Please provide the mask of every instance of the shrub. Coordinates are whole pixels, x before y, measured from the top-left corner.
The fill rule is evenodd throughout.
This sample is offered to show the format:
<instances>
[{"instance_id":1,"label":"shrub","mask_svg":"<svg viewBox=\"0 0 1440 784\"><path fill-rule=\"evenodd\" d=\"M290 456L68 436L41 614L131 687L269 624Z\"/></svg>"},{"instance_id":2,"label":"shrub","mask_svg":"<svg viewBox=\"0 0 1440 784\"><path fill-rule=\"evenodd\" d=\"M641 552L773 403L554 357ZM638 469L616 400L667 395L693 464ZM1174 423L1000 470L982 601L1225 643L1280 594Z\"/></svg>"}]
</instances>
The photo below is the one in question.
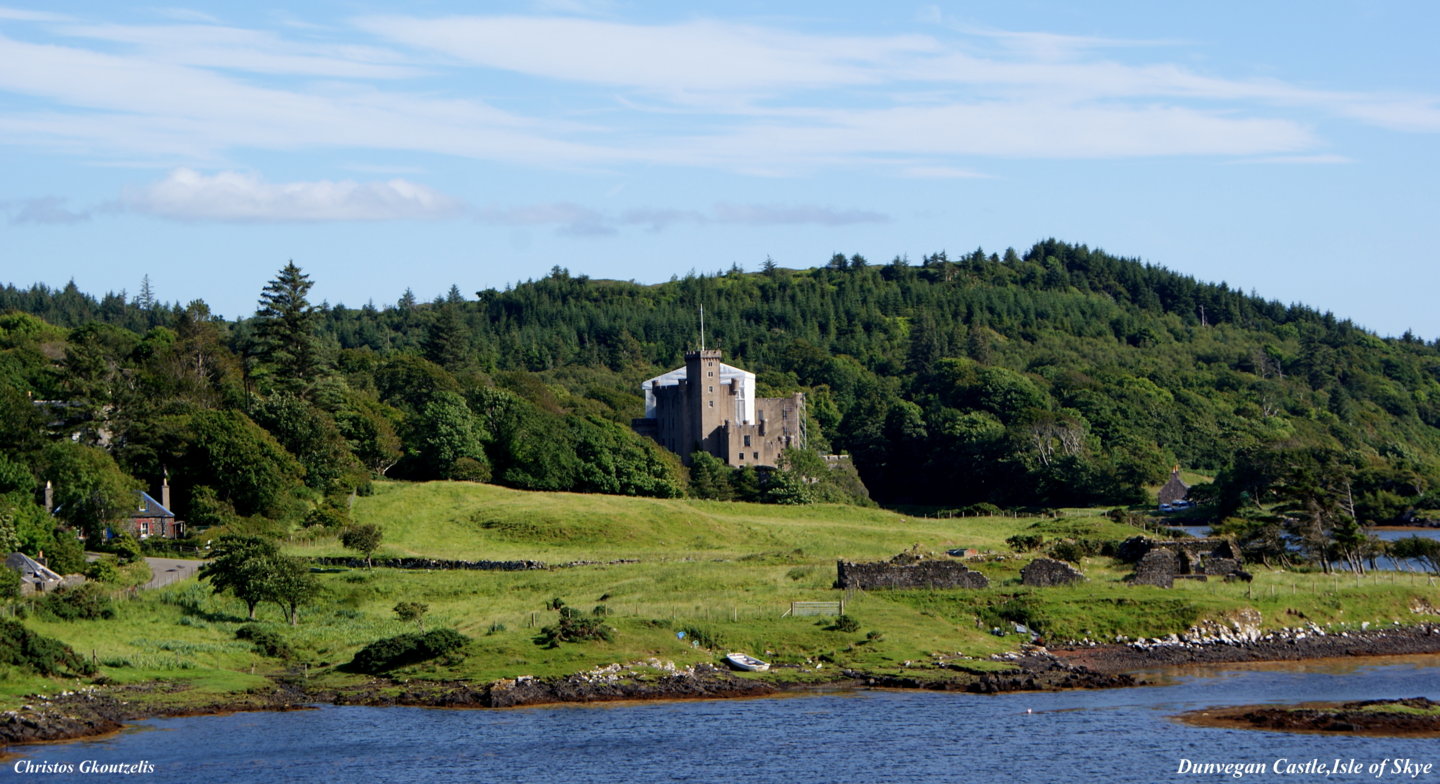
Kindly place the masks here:
<instances>
[{"instance_id":1,"label":"shrub","mask_svg":"<svg viewBox=\"0 0 1440 784\"><path fill-rule=\"evenodd\" d=\"M341 528L348 524L348 516L343 509L328 504L317 507L309 512L302 523L306 528L317 527L329 529L336 529Z\"/></svg>"},{"instance_id":2,"label":"shrub","mask_svg":"<svg viewBox=\"0 0 1440 784\"><path fill-rule=\"evenodd\" d=\"M113 604L105 590L100 585L88 582L79 585L61 588L47 595L41 605L43 611L59 620L90 620L114 618L116 613Z\"/></svg>"},{"instance_id":3,"label":"shrub","mask_svg":"<svg viewBox=\"0 0 1440 784\"><path fill-rule=\"evenodd\" d=\"M423 630L423 619L429 608L427 604L413 601L401 601L394 606L393 611L399 621L406 622L415 622L422 632Z\"/></svg>"},{"instance_id":4,"label":"shrub","mask_svg":"<svg viewBox=\"0 0 1440 784\"><path fill-rule=\"evenodd\" d=\"M839 614L835 619L833 623L827 628L830 630L848 633L858 632L860 628L860 623L854 618L846 614Z\"/></svg>"},{"instance_id":5,"label":"shrub","mask_svg":"<svg viewBox=\"0 0 1440 784\"><path fill-rule=\"evenodd\" d=\"M1079 543L1069 540L1062 540L1052 543L1048 550L1048 555L1052 558L1078 564L1086 554L1086 548Z\"/></svg>"},{"instance_id":6,"label":"shrub","mask_svg":"<svg viewBox=\"0 0 1440 784\"><path fill-rule=\"evenodd\" d=\"M294 657L294 652L279 631L273 628L253 623L247 623L237 629L235 635L237 639L250 641L258 653L271 658L290 659Z\"/></svg>"},{"instance_id":7,"label":"shrub","mask_svg":"<svg viewBox=\"0 0 1440 784\"><path fill-rule=\"evenodd\" d=\"M0 620L0 665L18 666L46 676L79 675L93 675L95 667L62 642L34 633L15 621Z\"/></svg>"},{"instance_id":8,"label":"shrub","mask_svg":"<svg viewBox=\"0 0 1440 784\"><path fill-rule=\"evenodd\" d=\"M968 516L1000 516L1004 514L1003 510L999 507L992 503L986 502L982 502L963 507L962 512Z\"/></svg>"},{"instance_id":9,"label":"shrub","mask_svg":"<svg viewBox=\"0 0 1440 784\"><path fill-rule=\"evenodd\" d=\"M107 583L113 583L119 581L120 573L115 558L111 556L106 556L87 564L84 571L85 576L92 581Z\"/></svg>"},{"instance_id":10,"label":"shrub","mask_svg":"<svg viewBox=\"0 0 1440 784\"><path fill-rule=\"evenodd\" d=\"M376 674L402 666L428 660L458 651L469 642L469 638L452 629L438 629L423 633L414 633L378 640L369 644L356 653L346 669L360 673Z\"/></svg>"},{"instance_id":11,"label":"shrub","mask_svg":"<svg viewBox=\"0 0 1440 784\"><path fill-rule=\"evenodd\" d=\"M1038 548L1043 542L1043 537L1035 534L1017 534L1006 539L1006 544L1014 550L1018 552L1028 552Z\"/></svg>"},{"instance_id":12,"label":"shrub","mask_svg":"<svg viewBox=\"0 0 1440 784\"><path fill-rule=\"evenodd\" d=\"M557 648L561 642L578 642L588 640L600 640L611 641L612 633L599 617L585 615L569 607L561 606L559 610L559 621L554 625L543 627L535 639L535 644L550 648Z\"/></svg>"},{"instance_id":13,"label":"shrub","mask_svg":"<svg viewBox=\"0 0 1440 784\"><path fill-rule=\"evenodd\" d=\"M491 471L490 466L470 457L462 456L453 461L448 472L448 478L460 481L487 482L491 479Z\"/></svg>"},{"instance_id":14,"label":"shrub","mask_svg":"<svg viewBox=\"0 0 1440 784\"><path fill-rule=\"evenodd\" d=\"M703 647L713 649L724 647L721 637L715 631L698 627L690 626L684 626L680 631L684 632L687 637L696 642Z\"/></svg>"},{"instance_id":15,"label":"shrub","mask_svg":"<svg viewBox=\"0 0 1440 784\"><path fill-rule=\"evenodd\" d=\"M112 538L104 544L103 550L115 554L122 565L132 563L143 556L142 547L139 540L127 533L122 533Z\"/></svg>"},{"instance_id":16,"label":"shrub","mask_svg":"<svg viewBox=\"0 0 1440 784\"><path fill-rule=\"evenodd\" d=\"M8 568L0 568L0 601L8 600L17 598L21 595L22 581L19 572Z\"/></svg>"}]
</instances>

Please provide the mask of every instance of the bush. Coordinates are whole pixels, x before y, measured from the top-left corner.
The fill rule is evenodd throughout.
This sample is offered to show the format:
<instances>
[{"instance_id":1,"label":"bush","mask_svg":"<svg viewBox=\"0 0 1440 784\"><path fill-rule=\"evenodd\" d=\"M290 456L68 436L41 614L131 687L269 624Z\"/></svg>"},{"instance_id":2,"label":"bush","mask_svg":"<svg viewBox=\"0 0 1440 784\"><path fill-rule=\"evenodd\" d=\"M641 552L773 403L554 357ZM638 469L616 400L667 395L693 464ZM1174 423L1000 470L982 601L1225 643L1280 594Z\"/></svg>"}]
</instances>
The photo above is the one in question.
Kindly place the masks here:
<instances>
[{"instance_id":1,"label":"bush","mask_svg":"<svg viewBox=\"0 0 1440 784\"><path fill-rule=\"evenodd\" d=\"M469 638L452 629L438 629L423 633L414 633L378 640L362 648L345 668L351 671L370 674L376 674L402 666L428 660L458 651L469 642Z\"/></svg>"},{"instance_id":2,"label":"bush","mask_svg":"<svg viewBox=\"0 0 1440 784\"><path fill-rule=\"evenodd\" d=\"M964 507L961 511L967 516L1002 516L1004 513L1001 508L992 503L986 502L981 502Z\"/></svg>"},{"instance_id":3,"label":"bush","mask_svg":"<svg viewBox=\"0 0 1440 784\"><path fill-rule=\"evenodd\" d=\"M290 659L294 657L294 652L279 631L273 628L253 623L247 623L237 629L235 635L237 639L250 641L258 653L271 658Z\"/></svg>"},{"instance_id":4,"label":"bush","mask_svg":"<svg viewBox=\"0 0 1440 784\"><path fill-rule=\"evenodd\" d=\"M611 641L612 633L599 617L585 615L569 607L561 606L559 610L559 621L554 625L543 627L535 639L535 644L550 648L557 648L561 642L578 642L588 640L600 640Z\"/></svg>"},{"instance_id":5,"label":"bush","mask_svg":"<svg viewBox=\"0 0 1440 784\"><path fill-rule=\"evenodd\" d=\"M848 633L858 632L860 628L860 623L851 616L844 614L839 614L835 619L833 623L827 628L830 630Z\"/></svg>"},{"instance_id":6,"label":"bush","mask_svg":"<svg viewBox=\"0 0 1440 784\"><path fill-rule=\"evenodd\" d=\"M684 626L680 631L684 633L687 638L698 643L703 647L711 649L718 649L724 647L721 637L715 631L692 626Z\"/></svg>"},{"instance_id":7,"label":"bush","mask_svg":"<svg viewBox=\"0 0 1440 784\"><path fill-rule=\"evenodd\" d=\"M113 537L102 546L102 550L116 555L121 565L129 564L140 559L143 555L141 544L139 540L127 533L123 533Z\"/></svg>"},{"instance_id":8,"label":"bush","mask_svg":"<svg viewBox=\"0 0 1440 784\"><path fill-rule=\"evenodd\" d=\"M79 585L60 588L46 596L41 605L42 611L59 620L90 620L114 618L116 613L113 604L104 588L97 584L87 582Z\"/></svg>"},{"instance_id":9,"label":"bush","mask_svg":"<svg viewBox=\"0 0 1440 784\"><path fill-rule=\"evenodd\" d=\"M345 510L329 504L318 507L310 511L304 519L303 524L306 528L317 527L329 529L336 529L341 528L348 524L349 520Z\"/></svg>"},{"instance_id":10,"label":"bush","mask_svg":"<svg viewBox=\"0 0 1440 784\"><path fill-rule=\"evenodd\" d=\"M462 456L453 461L448 472L448 478L459 481L488 482L491 478L491 470L490 466L470 457Z\"/></svg>"},{"instance_id":11,"label":"bush","mask_svg":"<svg viewBox=\"0 0 1440 784\"><path fill-rule=\"evenodd\" d=\"M415 622L423 632L423 619L429 608L427 604L413 601L401 601L394 606L393 611L399 621L406 622Z\"/></svg>"},{"instance_id":12,"label":"bush","mask_svg":"<svg viewBox=\"0 0 1440 784\"><path fill-rule=\"evenodd\" d=\"M1043 536L1032 534L1017 534L1006 539L1006 544L1017 552L1028 552L1037 549L1043 542Z\"/></svg>"},{"instance_id":13,"label":"bush","mask_svg":"<svg viewBox=\"0 0 1440 784\"><path fill-rule=\"evenodd\" d=\"M1079 543L1069 540L1061 540L1051 544L1048 550L1049 557L1059 560L1078 564L1086 554L1086 549Z\"/></svg>"},{"instance_id":14,"label":"bush","mask_svg":"<svg viewBox=\"0 0 1440 784\"><path fill-rule=\"evenodd\" d=\"M0 620L0 664L22 667L44 676L91 675L95 673L95 667L62 642L34 633L15 621Z\"/></svg>"},{"instance_id":15,"label":"bush","mask_svg":"<svg viewBox=\"0 0 1440 784\"><path fill-rule=\"evenodd\" d=\"M106 556L87 564L84 573L89 580L106 583L114 583L119 580L120 574L115 558L111 556Z\"/></svg>"},{"instance_id":16,"label":"bush","mask_svg":"<svg viewBox=\"0 0 1440 784\"><path fill-rule=\"evenodd\" d=\"M0 601L3 601L17 598L21 595L22 579L17 571L7 568L0 568Z\"/></svg>"}]
</instances>

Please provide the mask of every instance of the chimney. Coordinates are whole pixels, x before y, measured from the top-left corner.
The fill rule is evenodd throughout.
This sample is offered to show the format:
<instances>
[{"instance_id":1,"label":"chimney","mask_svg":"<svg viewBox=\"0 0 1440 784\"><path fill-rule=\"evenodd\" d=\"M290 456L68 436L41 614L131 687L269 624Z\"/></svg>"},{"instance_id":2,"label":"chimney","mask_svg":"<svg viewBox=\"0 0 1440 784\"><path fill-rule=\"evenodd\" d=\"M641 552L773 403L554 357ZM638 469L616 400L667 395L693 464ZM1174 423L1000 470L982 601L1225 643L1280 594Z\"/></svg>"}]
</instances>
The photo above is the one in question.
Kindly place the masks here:
<instances>
[{"instance_id":1,"label":"chimney","mask_svg":"<svg viewBox=\"0 0 1440 784\"><path fill-rule=\"evenodd\" d=\"M165 509L170 510L170 487L168 483L168 469L163 469L163 475L161 493L161 504Z\"/></svg>"},{"instance_id":2,"label":"chimney","mask_svg":"<svg viewBox=\"0 0 1440 784\"><path fill-rule=\"evenodd\" d=\"M53 514L54 506L54 498L53 487L51 481L47 480L45 491L44 505L47 512L47 514Z\"/></svg>"}]
</instances>

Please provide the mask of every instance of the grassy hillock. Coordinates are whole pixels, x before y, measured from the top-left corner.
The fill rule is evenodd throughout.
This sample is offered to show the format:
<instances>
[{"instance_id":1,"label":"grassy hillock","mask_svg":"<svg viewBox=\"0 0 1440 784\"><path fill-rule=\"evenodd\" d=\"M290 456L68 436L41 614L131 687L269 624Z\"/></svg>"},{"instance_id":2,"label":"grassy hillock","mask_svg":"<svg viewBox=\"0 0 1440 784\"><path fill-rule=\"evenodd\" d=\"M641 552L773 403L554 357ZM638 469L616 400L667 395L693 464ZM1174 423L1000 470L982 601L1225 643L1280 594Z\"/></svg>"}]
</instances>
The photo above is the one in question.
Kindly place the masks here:
<instances>
[{"instance_id":1,"label":"grassy hillock","mask_svg":"<svg viewBox=\"0 0 1440 784\"><path fill-rule=\"evenodd\" d=\"M795 506L520 491L478 483L440 482L436 483L377 483L375 496L358 500L352 512L356 522L380 525L386 539L377 556L417 556L454 559L534 559L552 562L638 558L649 560L766 557L766 553L804 551L799 556L808 561L885 558L917 542L937 551L959 546L1001 548L1006 538L1029 523L1009 518L971 518L963 528L958 521L906 517L882 510L840 505ZM294 552L304 555L347 555L337 539L319 532L322 538L295 544Z\"/></svg>"},{"instance_id":2,"label":"grassy hillock","mask_svg":"<svg viewBox=\"0 0 1440 784\"><path fill-rule=\"evenodd\" d=\"M516 572L320 569L323 594L291 628L274 605L261 605L258 621L277 635L291 658L278 658L235 634L246 622L244 604L191 580L117 601L114 620L59 621L31 611L25 626L70 645L114 683L165 681L189 687L183 692L158 691L143 699L202 702L264 686L268 675L301 678L316 686L354 686L364 678L337 670L370 642L417 631L417 624L399 621L392 610L401 601L428 604L425 629L453 628L473 639L462 658L443 658L395 670L399 679L473 680L562 674L654 657L681 665L715 661L729 650L743 650L802 668L781 670L787 678L823 678L844 665L882 673L914 673L939 660L974 668L1001 666L984 658L1019 645L1019 636L995 637L990 628L1024 621L1052 639L1156 636L1182 631L1202 619L1225 620L1246 607L1260 611L1264 626L1409 622L1434 589L1423 576L1386 574L1362 580L1260 570L1253 584L1187 583L1170 590L1124 584L1127 568L1101 555L1081 559L1089 580L1071 588L1031 589L1019 585L1019 569L1034 555L1012 553L1004 540L1019 534L1042 537L1041 551L1058 540L1116 540L1141 532L1089 510L1058 519L994 517L920 520L878 510L836 506L788 507L516 491L470 483L381 484L374 496L356 499L354 518L382 526L386 538L378 557L408 555L453 559L539 559L555 564L586 560L589 565ZM991 553L973 566L990 576L992 588L976 591L842 592L833 589L836 559L879 560L916 546L934 552L965 545ZM545 605L555 599L614 628L613 639L540 647L534 638L558 616ZM841 600L858 626L848 632L833 628L833 618L784 617L792 601ZM0 703L76 684L11 670L0 681ZM347 555L334 535L316 533L287 545L292 555Z\"/></svg>"}]
</instances>

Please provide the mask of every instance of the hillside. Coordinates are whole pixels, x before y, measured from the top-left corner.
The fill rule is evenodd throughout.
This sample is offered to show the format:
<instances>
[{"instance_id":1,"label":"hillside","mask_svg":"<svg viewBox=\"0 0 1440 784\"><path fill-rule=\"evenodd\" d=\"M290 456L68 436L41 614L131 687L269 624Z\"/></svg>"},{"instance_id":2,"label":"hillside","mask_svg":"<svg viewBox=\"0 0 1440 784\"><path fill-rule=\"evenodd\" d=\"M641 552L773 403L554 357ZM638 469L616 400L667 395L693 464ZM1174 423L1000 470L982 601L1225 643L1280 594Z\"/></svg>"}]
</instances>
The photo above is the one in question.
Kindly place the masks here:
<instances>
[{"instance_id":1,"label":"hillside","mask_svg":"<svg viewBox=\"0 0 1440 784\"><path fill-rule=\"evenodd\" d=\"M40 426L20 397L64 401L62 428L92 444L104 437L120 472L154 487L164 466L174 466L181 515L212 523L258 517L300 520L311 510L364 485L365 477L483 479L518 489L772 501L861 500L854 492L796 467L789 482L755 472L687 477L673 456L629 431L628 421L642 411L639 381L675 366L698 337L695 309L705 304L707 343L724 349L727 361L758 372L762 395L806 391L815 448L850 453L873 498L885 505L957 508L984 502L1010 507L1137 503L1177 465L1218 477L1201 495L1220 515L1287 502L1286 489L1304 484L1271 469L1278 463L1322 465L1327 506L1344 490L1351 515L1363 522L1404 522L1429 513L1440 455L1440 349L1410 336L1385 340L1330 314L1270 300L1081 246L1047 240L1024 253L944 255L878 265L838 255L821 268L691 275L653 286L592 279L557 268L545 278L465 297L458 286L429 304L408 297L384 309L310 304L307 277L290 266L263 293L261 314L234 324L213 320L202 303L141 308L115 294L96 300L76 290L0 288L0 307L25 310L0 318L0 374L7 386L0 440L39 479L50 463L21 428ZM238 440L267 470L238 478L218 467ZM303 476L304 488L273 477Z\"/></svg>"}]
</instances>

